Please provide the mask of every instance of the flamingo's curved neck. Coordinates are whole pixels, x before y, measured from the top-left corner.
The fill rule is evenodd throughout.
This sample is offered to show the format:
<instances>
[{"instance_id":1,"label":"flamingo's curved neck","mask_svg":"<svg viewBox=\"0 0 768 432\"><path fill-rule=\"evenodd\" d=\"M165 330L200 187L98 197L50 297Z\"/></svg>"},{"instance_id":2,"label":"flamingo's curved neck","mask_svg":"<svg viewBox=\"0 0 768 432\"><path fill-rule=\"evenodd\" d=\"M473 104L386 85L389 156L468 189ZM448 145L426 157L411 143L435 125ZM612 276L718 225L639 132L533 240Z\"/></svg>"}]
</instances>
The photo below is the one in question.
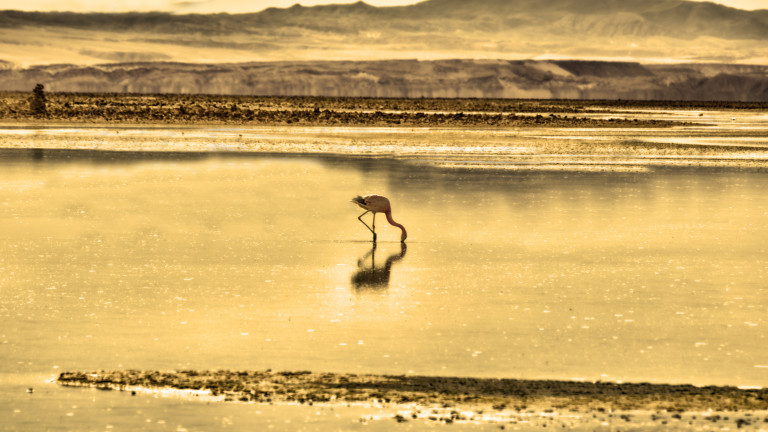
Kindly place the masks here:
<instances>
[{"instance_id":1,"label":"flamingo's curved neck","mask_svg":"<svg viewBox=\"0 0 768 432\"><path fill-rule=\"evenodd\" d=\"M391 209L390 211L386 211L385 214L387 221L392 225L400 228L402 232L401 237L401 241L405 241L407 237L407 232L405 228L402 224L398 223L393 219L391 213Z\"/></svg>"}]
</instances>

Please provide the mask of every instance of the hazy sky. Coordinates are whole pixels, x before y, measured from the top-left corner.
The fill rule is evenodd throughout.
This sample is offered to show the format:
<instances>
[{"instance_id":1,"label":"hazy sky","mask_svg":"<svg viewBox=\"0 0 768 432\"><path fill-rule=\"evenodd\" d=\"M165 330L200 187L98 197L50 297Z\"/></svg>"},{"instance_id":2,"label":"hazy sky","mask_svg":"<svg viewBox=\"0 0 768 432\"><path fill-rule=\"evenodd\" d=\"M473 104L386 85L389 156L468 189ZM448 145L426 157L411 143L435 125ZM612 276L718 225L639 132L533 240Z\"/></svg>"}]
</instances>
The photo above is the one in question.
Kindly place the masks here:
<instances>
[{"instance_id":1,"label":"hazy sky","mask_svg":"<svg viewBox=\"0 0 768 432\"><path fill-rule=\"evenodd\" d=\"M21 2L17 0L0 0L0 10L8 9L25 10L38 10L43 11L52 10L86 12L84 11L103 12L146 11L153 10L187 13L228 12L232 13L251 12L259 11L271 6L282 7L288 7L296 3L307 6L319 4L338 3L351 3L358 0L125 0L121 1L107 0L28 0ZM745 9L768 9L768 0L719 0L715 2L730 6ZM416 3L421 0L366 0L367 3L378 6L392 6Z\"/></svg>"}]
</instances>

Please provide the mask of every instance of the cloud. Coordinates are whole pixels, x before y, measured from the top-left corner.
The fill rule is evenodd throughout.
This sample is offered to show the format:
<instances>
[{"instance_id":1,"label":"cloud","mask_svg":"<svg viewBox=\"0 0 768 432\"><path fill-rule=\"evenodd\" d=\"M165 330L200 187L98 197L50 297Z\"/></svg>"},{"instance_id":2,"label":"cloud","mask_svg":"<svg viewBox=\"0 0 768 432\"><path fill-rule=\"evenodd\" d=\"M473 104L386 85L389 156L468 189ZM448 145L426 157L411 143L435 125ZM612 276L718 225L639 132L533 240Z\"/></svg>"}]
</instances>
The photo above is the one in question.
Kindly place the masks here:
<instances>
[{"instance_id":1,"label":"cloud","mask_svg":"<svg viewBox=\"0 0 768 432\"><path fill-rule=\"evenodd\" d=\"M202 1L175 1L171 4L175 7L179 7L183 8L200 5L204 3L206 3Z\"/></svg>"}]
</instances>

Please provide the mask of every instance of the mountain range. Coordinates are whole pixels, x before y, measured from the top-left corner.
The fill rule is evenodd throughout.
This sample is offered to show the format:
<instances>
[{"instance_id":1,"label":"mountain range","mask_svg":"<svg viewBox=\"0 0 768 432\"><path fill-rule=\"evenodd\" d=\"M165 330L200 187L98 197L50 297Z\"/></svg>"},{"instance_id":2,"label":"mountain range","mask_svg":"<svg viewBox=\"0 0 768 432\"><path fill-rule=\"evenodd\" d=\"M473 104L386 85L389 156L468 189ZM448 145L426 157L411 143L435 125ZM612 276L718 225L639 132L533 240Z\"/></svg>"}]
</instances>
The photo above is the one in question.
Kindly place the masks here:
<instances>
[{"instance_id":1,"label":"mountain range","mask_svg":"<svg viewBox=\"0 0 768 432\"><path fill-rule=\"evenodd\" d=\"M700 61L768 64L768 10L745 11L713 3L679 0L428 0L410 6L376 7L363 3L307 7L273 8L248 14L89 13L0 11L0 59L21 66L58 63L93 64L109 61L152 61L157 60L213 63L228 62L300 60L364 60L401 58L430 59L463 58L525 59L539 58L691 62Z\"/></svg>"},{"instance_id":2,"label":"mountain range","mask_svg":"<svg viewBox=\"0 0 768 432\"><path fill-rule=\"evenodd\" d=\"M561 94L552 88L582 89L609 88L626 77L617 72L634 63L645 71L642 93L667 94L669 83L686 82L688 95L697 78L705 88L718 73L712 74L716 64L768 65L768 10L744 11L713 3L678 0L427 0L410 6L376 7L360 2L354 4L275 8L248 14L92 13L0 11L0 90L26 89L30 79L48 80L48 85L73 91L87 89L148 90L174 88L187 92L221 92L238 94L251 91L294 93L303 87L310 92L344 92L344 81L337 90L330 76L370 76L366 85L381 85L381 89L360 91L366 95L374 91L395 94L443 94L458 81L445 82L438 70L457 64L468 68L461 79L499 82L492 94L522 93L509 90L508 82L528 93ZM564 78L562 61L581 61L580 68L594 67L590 81L555 86L553 82ZM735 76L733 67L720 70L728 77L750 76L739 85L760 89L760 73L742 68ZM540 71L549 68L554 78L533 84ZM673 72L661 72L670 64L683 64ZM388 78L402 80L397 91ZM412 88L414 76L423 90ZM358 74L342 70L346 67L356 68ZM232 83L206 86L224 80ZM604 62L618 62L613 69ZM615 84L600 84L598 78ZM650 86L653 77L661 81Z\"/></svg>"}]
</instances>

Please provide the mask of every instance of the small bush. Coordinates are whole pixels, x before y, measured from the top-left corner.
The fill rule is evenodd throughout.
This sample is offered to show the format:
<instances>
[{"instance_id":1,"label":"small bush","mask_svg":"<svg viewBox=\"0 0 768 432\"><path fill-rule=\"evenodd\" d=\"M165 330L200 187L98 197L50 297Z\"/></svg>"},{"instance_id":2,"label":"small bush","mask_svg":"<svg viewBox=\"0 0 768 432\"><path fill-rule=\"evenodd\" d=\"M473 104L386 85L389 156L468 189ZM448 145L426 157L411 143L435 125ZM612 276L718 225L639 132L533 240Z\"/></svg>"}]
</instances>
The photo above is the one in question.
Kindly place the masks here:
<instances>
[{"instance_id":1,"label":"small bush","mask_svg":"<svg viewBox=\"0 0 768 432\"><path fill-rule=\"evenodd\" d=\"M33 90L33 94L29 101L31 113L36 116L44 116L47 114L46 99L44 88L43 84L37 84Z\"/></svg>"}]
</instances>

